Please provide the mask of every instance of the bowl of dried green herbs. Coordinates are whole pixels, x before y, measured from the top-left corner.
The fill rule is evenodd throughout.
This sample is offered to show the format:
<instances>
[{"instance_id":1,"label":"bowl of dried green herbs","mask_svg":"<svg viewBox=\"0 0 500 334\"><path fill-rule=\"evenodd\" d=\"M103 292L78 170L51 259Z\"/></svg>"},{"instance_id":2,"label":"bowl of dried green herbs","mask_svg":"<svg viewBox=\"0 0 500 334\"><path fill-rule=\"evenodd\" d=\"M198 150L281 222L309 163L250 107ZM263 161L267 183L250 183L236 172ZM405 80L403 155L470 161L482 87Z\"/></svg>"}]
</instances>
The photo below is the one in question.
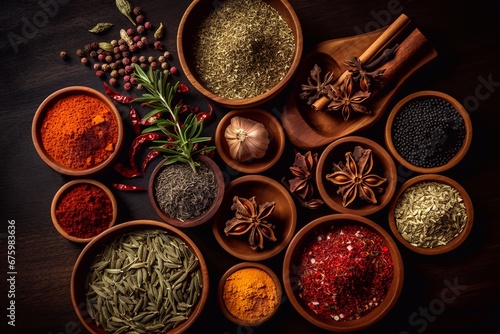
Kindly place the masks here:
<instances>
[{"instance_id":1,"label":"bowl of dried green herbs","mask_svg":"<svg viewBox=\"0 0 500 334\"><path fill-rule=\"evenodd\" d=\"M303 49L303 38L300 23L292 6L285 0L230 0L221 2L212 0L198 0L192 2L182 17L177 34L177 46L180 64L187 78L196 89L208 98L221 105L233 109L254 107L268 101L282 91L291 80L298 67Z\"/></svg>"},{"instance_id":2,"label":"bowl of dried green herbs","mask_svg":"<svg viewBox=\"0 0 500 334\"><path fill-rule=\"evenodd\" d=\"M436 255L449 252L458 247L466 240L472 228L474 217L474 211L472 202L466 190L455 180L440 174L423 174L412 178L405 182L396 193L390 205L388 218L391 231L401 244L414 252L426 255Z\"/></svg>"},{"instance_id":3,"label":"bowl of dried green herbs","mask_svg":"<svg viewBox=\"0 0 500 334\"><path fill-rule=\"evenodd\" d=\"M179 229L160 222L148 220L136 220L117 225L107 230L94 239L83 249L74 266L71 278L71 297L73 306L81 322L89 332L101 334L119 332L158 333L180 333L186 331L196 320L202 311L208 298L209 280L207 266L202 254L194 242Z\"/></svg>"},{"instance_id":4,"label":"bowl of dried green herbs","mask_svg":"<svg viewBox=\"0 0 500 334\"><path fill-rule=\"evenodd\" d=\"M395 242L386 230L370 219L352 214L333 214L318 218L308 223L298 231L287 248L283 263L283 285L287 296L291 304L299 314L311 323L323 329L335 332L354 332L371 327L382 319L392 310L400 295L404 279L404 271L402 257Z\"/></svg>"}]
</instances>

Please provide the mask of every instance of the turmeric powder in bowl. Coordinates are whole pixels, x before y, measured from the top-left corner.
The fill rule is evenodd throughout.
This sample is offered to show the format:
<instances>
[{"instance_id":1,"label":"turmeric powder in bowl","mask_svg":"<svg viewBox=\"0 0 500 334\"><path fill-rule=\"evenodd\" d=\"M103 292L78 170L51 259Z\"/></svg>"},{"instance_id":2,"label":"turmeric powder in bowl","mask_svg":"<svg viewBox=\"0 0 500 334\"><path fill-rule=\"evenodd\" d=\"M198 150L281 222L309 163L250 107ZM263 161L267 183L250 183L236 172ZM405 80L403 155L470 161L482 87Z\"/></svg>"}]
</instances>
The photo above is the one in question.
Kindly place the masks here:
<instances>
[{"instance_id":1,"label":"turmeric powder in bowl","mask_svg":"<svg viewBox=\"0 0 500 334\"><path fill-rule=\"evenodd\" d=\"M230 268L222 278L219 285L219 298L221 309L227 318L237 324L245 326L251 325L256 326L261 324L271 318L278 309L282 293L281 286L277 277L269 268L261 264L244 262Z\"/></svg>"}]
</instances>

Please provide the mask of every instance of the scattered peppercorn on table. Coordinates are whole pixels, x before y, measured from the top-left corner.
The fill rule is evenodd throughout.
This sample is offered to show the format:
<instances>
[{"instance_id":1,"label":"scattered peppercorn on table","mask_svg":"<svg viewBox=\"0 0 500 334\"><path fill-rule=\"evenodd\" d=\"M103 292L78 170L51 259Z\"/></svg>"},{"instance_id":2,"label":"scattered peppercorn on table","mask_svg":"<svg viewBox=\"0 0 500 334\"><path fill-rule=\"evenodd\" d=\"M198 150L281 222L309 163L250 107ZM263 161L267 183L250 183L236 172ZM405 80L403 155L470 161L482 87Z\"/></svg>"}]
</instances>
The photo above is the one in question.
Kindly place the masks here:
<instances>
[{"instance_id":1,"label":"scattered peppercorn on table","mask_svg":"<svg viewBox=\"0 0 500 334\"><path fill-rule=\"evenodd\" d=\"M177 32L182 16L192 1L131 1L130 19L118 9L115 1L79 0L43 0L18 3L10 2L3 4L2 30L2 65L1 118L6 126L0 133L1 172L0 187L1 216L0 241L2 275L0 333L88 333L76 314L70 296L70 281L73 265L85 245L69 241L61 236L51 222L51 201L59 188L76 177L62 175L45 164L35 151L29 132L35 111L45 98L59 89L70 86L86 86L102 92L112 100L120 112L125 132L124 144L115 165L91 177L109 187L116 198L118 209L116 225L133 220L161 220L151 205L147 190L153 167L162 161L163 153L151 153L147 145L166 138L151 135L131 149L140 132L155 122L159 115L143 118L152 109L131 100L142 95L133 74L133 66L162 71L172 85L180 81L176 103L185 103L179 112L182 117L192 114L203 125L202 134L214 138L218 122L231 110L206 99L187 80L177 55ZM285 104L295 93L298 103L307 103L294 88L308 82L314 62L306 56L318 43L351 36L359 37L391 24L402 14L407 15L439 55L409 78L396 93L389 107L374 125L355 134L375 141L385 147L384 130L391 107L410 94L424 90L442 91L461 102L471 118L474 131L472 143L465 157L456 165L442 174L456 181L467 190L474 206L474 224L466 241L445 255L421 255L403 246L389 228L387 207L367 217L386 230L397 243L404 265L404 285L396 305L381 319L362 333L498 333L500 312L494 296L500 295L500 222L498 216L500 160L497 155L500 94L500 53L498 49L500 5L484 0L468 5L450 1L371 1L287 0L300 21L303 34L303 59L308 70L299 68L290 84L274 98L258 106L280 120ZM217 287L224 273L242 260L230 254L219 245L212 231L212 221L182 230L200 248L207 265L210 282L207 303L186 333L329 333L304 318L294 309L284 291L277 312L260 326L243 326L230 321L219 306ZM286 139L285 149L276 163L261 173L288 186L290 179L297 192L293 194L297 212L297 231L316 218L335 213L325 205L307 182L313 155L295 146ZM413 147L440 147L443 134L433 131L433 138L408 138L415 126L418 130L451 127L447 138L462 138L464 134L454 115L448 115L448 105L442 105L429 117L419 118L418 108L433 108L432 100L410 109L406 117L398 120L401 132L396 139L403 155L424 165L436 163L433 157L421 162ZM67 105L63 119L51 114L51 126L77 130L86 125L80 122L80 113ZM246 174L230 167L218 154L216 147L211 156L222 171L226 184ZM274 256L258 262L272 269L283 285L283 262L286 249ZM271 42L259 34L240 50L248 55ZM399 189L404 182L417 175L395 161ZM336 64L325 55L319 64L330 64L338 77L349 67L342 61ZM198 55L211 59L218 54L200 39ZM52 136L49 142L64 154L64 137ZM285 40L277 56L283 62L291 56ZM250 81L258 77L260 62L248 70ZM223 63L208 65L211 75L222 70ZM297 152L302 158L302 164L291 171ZM353 111L348 119L370 116ZM332 130L311 123L319 132ZM342 113L333 111L328 117L342 117ZM458 149L453 145L443 159ZM244 58L245 54L235 54L234 61ZM272 241L265 239L264 247L272 247ZM232 78L231 82L242 83L244 78ZM326 282L331 284L342 279L335 277ZM310 152L321 156L322 148ZM240 86L223 86L231 91ZM102 149L105 154L107 142L102 142ZM262 82L276 80L262 77ZM79 305L84 315L86 305ZM266 68L277 76L276 69ZM362 273L349 273L358 278Z\"/></svg>"}]
</instances>

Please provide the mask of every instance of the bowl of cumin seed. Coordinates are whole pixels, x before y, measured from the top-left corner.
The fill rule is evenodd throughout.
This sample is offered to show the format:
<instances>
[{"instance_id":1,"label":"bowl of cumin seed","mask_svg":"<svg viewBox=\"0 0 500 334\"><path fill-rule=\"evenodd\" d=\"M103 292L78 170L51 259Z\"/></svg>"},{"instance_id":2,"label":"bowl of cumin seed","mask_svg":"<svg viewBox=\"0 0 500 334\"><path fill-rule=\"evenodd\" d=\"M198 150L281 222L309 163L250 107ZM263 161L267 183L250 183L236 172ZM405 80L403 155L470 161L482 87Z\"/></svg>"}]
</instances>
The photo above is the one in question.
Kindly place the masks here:
<instances>
[{"instance_id":1,"label":"bowl of cumin seed","mask_svg":"<svg viewBox=\"0 0 500 334\"><path fill-rule=\"evenodd\" d=\"M72 304L77 315L81 322L89 332L99 334L113 333L119 331L145 333L181 333L187 330L198 318L206 303L209 291L209 277L206 263L200 250L190 238L177 228L161 222L149 220L137 220L119 224L105 231L88 243L79 256L73 268L70 287Z\"/></svg>"},{"instance_id":2,"label":"bowl of cumin seed","mask_svg":"<svg viewBox=\"0 0 500 334\"><path fill-rule=\"evenodd\" d=\"M179 61L188 80L203 95L218 104L233 109L254 107L268 101L282 91L291 80L299 65L303 47L303 37L300 23L292 6L285 0L230 0L222 2L211 0L195 0L186 10L180 22L177 37L177 45Z\"/></svg>"}]
</instances>

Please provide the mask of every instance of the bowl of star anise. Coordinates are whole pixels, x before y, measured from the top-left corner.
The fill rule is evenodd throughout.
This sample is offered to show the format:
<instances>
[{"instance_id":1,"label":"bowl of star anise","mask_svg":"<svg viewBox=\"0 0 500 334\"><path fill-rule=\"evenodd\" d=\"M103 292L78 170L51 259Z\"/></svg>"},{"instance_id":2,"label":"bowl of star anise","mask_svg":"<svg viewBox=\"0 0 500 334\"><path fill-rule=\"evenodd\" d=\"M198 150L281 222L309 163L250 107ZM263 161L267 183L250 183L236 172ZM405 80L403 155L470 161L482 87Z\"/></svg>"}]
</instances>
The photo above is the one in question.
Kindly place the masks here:
<instances>
[{"instance_id":1,"label":"bowl of star anise","mask_svg":"<svg viewBox=\"0 0 500 334\"><path fill-rule=\"evenodd\" d=\"M382 146L370 139L358 136L348 136L335 141L325 148L318 161L316 173L316 181L319 194L327 206L337 212L355 214L362 216L374 214L383 208L392 200L397 184L397 170L394 162L389 154Z\"/></svg>"},{"instance_id":2,"label":"bowl of star anise","mask_svg":"<svg viewBox=\"0 0 500 334\"><path fill-rule=\"evenodd\" d=\"M295 233L297 219L297 215L295 203L287 189L278 182L266 176L260 175L245 175L230 182L226 187L221 205L215 215L212 227L214 235L219 243L227 252L240 259L248 261L260 261L273 257L285 249Z\"/></svg>"}]
</instances>

